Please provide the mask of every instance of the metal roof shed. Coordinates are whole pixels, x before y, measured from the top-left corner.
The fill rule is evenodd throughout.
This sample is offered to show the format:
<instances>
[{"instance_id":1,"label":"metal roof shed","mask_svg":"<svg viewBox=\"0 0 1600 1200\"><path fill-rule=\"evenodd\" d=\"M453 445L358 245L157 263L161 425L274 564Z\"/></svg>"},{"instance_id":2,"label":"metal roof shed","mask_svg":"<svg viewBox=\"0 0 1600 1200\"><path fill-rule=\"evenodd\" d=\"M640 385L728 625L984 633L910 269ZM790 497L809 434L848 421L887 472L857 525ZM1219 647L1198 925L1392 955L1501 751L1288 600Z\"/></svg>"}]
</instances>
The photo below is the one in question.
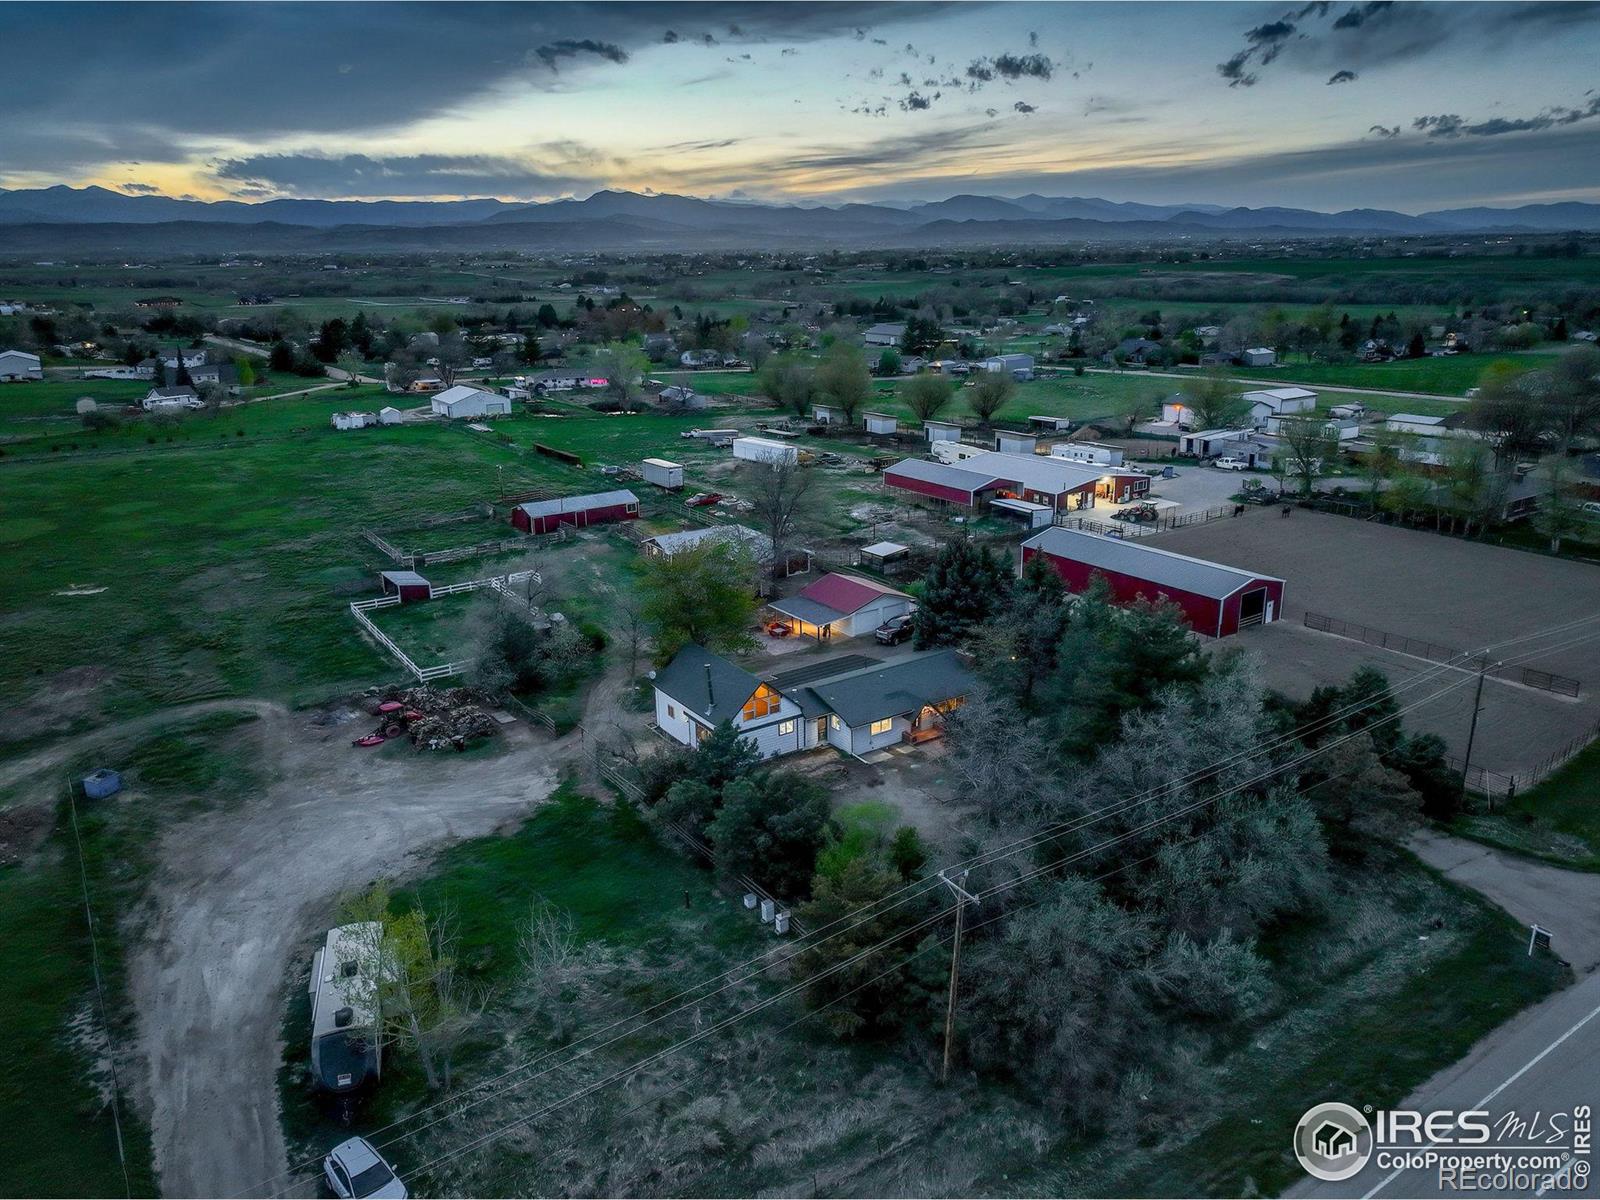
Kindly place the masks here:
<instances>
[{"instance_id":1,"label":"metal roof shed","mask_svg":"<svg viewBox=\"0 0 1600 1200\"><path fill-rule=\"evenodd\" d=\"M431 583L418 573L410 570L382 571L380 577L383 592L387 594L397 595L402 603L431 600Z\"/></svg>"}]
</instances>

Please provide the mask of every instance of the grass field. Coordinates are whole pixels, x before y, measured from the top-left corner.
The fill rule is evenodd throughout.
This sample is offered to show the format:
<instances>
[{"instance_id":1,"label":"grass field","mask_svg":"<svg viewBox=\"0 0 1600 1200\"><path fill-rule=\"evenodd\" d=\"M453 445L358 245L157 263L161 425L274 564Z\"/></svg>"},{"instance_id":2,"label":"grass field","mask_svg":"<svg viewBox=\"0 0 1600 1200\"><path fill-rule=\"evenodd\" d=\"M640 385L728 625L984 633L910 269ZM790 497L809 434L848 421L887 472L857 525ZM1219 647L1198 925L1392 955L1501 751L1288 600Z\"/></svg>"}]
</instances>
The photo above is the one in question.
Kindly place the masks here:
<instances>
[{"instance_id":1,"label":"grass field","mask_svg":"<svg viewBox=\"0 0 1600 1200\"><path fill-rule=\"evenodd\" d=\"M1546 779L1496 811L1464 817L1457 822L1457 831L1469 837L1575 869L1600 871L1600 744L1595 742Z\"/></svg>"},{"instance_id":2,"label":"grass field","mask_svg":"<svg viewBox=\"0 0 1600 1200\"><path fill-rule=\"evenodd\" d=\"M12 1196L123 1195L124 1182L116 1151L116 1133L109 1106L111 1063L95 994L77 851L65 801L34 810L49 830L42 848L21 867L0 868L0 1012L5 1012L8 1058L15 1068L0 1076L0 1194ZM112 801L78 802L85 867L96 923L99 957L121 1073L123 1141L128 1158L128 1186L133 1196L155 1194L147 1135L133 1103L129 1083L139 1077L126 1056L133 1030L124 1000L123 944L136 931L137 909L153 864L155 842L169 825L200 809L248 792L256 780L245 729L237 718L218 715L122 747L116 758L127 788ZM64 767L60 779L75 777L101 761L87 756Z\"/></svg>"},{"instance_id":3,"label":"grass field","mask_svg":"<svg viewBox=\"0 0 1600 1200\"><path fill-rule=\"evenodd\" d=\"M488 991L496 1011L513 1004L525 981L520 980L516 940L533 904L544 901L571 916L576 936L584 943L650 966L659 997L643 991L628 998L642 1006L667 995L675 979L690 982L694 969L726 955L739 959L758 949L758 925L735 902L713 889L708 874L664 849L638 817L626 807L604 807L565 784L547 806L508 836L477 839L441 853L422 878L394 897L401 911L418 902L431 913L448 913L460 938L460 958L471 983ZM294 987L286 1016L284 1067L279 1076L291 1158L324 1150L351 1132L321 1110L309 1092L307 1031L309 1010L304 988ZM358 1116L356 1131L388 1124L429 1100L420 1072L399 1052L387 1057L383 1085ZM459 1056L458 1071L468 1082L486 1069L509 1027L491 1017ZM418 1160L418 1147L407 1140L393 1151L401 1169ZM535 1031L523 1029L514 1035L526 1039Z\"/></svg>"}]
</instances>

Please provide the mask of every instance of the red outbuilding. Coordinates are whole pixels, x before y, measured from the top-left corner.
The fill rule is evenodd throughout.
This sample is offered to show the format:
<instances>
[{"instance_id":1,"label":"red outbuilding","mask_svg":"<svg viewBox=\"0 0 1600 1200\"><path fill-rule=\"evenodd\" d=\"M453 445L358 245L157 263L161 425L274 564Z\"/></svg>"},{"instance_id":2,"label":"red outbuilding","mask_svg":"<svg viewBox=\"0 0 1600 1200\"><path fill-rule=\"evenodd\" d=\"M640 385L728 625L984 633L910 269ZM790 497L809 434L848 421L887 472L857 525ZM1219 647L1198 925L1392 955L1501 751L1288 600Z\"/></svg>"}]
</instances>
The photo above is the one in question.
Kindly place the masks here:
<instances>
[{"instance_id":1,"label":"red outbuilding","mask_svg":"<svg viewBox=\"0 0 1600 1200\"><path fill-rule=\"evenodd\" d=\"M1214 637L1230 636L1245 626L1273 621L1282 615L1284 580L1151 547L1140 541L1109 537L1055 526L1023 542L1021 564L1042 554L1072 592L1086 591L1096 575L1105 577L1115 601L1125 605L1142 598L1151 601L1167 600L1177 605L1195 632Z\"/></svg>"},{"instance_id":2,"label":"red outbuilding","mask_svg":"<svg viewBox=\"0 0 1600 1200\"><path fill-rule=\"evenodd\" d=\"M427 579L414 571L381 571L381 584L385 594L398 595L402 603L431 600L431 585Z\"/></svg>"},{"instance_id":3,"label":"red outbuilding","mask_svg":"<svg viewBox=\"0 0 1600 1200\"><path fill-rule=\"evenodd\" d=\"M639 499L629 490L617 490L601 493L520 504L512 510L511 519L513 525L524 532L543 534L552 532L562 524L584 529L591 525L636 519L639 515Z\"/></svg>"}]
</instances>

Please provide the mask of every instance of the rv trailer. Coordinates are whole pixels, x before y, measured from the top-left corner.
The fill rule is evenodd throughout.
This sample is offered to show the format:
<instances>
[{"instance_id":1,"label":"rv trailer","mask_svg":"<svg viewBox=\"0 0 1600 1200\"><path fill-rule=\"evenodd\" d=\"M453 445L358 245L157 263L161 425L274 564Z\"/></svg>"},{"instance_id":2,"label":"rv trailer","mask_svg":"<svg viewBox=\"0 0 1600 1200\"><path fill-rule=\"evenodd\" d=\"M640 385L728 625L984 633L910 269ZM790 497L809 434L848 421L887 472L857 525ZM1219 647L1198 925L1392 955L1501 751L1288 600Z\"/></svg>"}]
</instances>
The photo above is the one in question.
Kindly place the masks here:
<instances>
[{"instance_id":1,"label":"rv trailer","mask_svg":"<svg viewBox=\"0 0 1600 1200\"><path fill-rule=\"evenodd\" d=\"M383 926L374 921L336 927L328 932L324 946L315 952L309 984L312 1006L311 1065L316 1086L334 1093L349 1093L379 1078L381 1066L378 981Z\"/></svg>"}]
</instances>

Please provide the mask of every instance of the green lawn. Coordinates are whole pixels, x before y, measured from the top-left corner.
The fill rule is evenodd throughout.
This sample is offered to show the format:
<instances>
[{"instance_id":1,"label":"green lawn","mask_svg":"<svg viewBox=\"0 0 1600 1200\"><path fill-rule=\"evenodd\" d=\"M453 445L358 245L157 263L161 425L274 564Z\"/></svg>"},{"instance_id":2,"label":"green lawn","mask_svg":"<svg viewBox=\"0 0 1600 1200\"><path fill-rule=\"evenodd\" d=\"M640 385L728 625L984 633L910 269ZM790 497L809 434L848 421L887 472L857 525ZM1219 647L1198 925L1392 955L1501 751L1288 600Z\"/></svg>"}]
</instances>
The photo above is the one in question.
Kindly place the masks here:
<instances>
[{"instance_id":1,"label":"green lawn","mask_svg":"<svg viewBox=\"0 0 1600 1200\"><path fill-rule=\"evenodd\" d=\"M1466 836L1576 869L1600 871L1600 741L1589 746L1548 778L1494 812L1466 816L1457 822L1456 831Z\"/></svg>"},{"instance_id":2,"label":"green lawn","mask_svg":"<svg viewBox=\"0 0 1600 1200\"><path fill-rule=\"evenodd\" d=\"M430 913L448 913L459 938L459 956L470 984L483 989L496 1009L515 1003L518 970L517 940L533 904L545 902L570 915L578 939L647 965L654 981L650 988L624 997L629 1006L644 1007L671 994L725 956L740 960L759 949L759 924L733 900L715 890L708 873L663 846L631 808L603 806L564 783L548 805L508 835L474 839L440 853L421 878L394 896L400 911L419 901ZM284 1065L280 1075L286 1131L291 1141L291 1159L322 1151L353 1132L324 1113L309 1092L304 988L295 987L290 997ZM386 1056L384 1084L359 1114L353 1133L385 1125L429 1101L419 1070L398 1050ZM502 1029L492 1018L459 1056L458 1070L465 1081L486 1070ZM423 1155L408 1138L393 1151L401 1170ZM642 1052L648 1038L625 1044L619 1053Z\"/></svg>"},{"instance_id":3,"label":"green lawn","mask_svg":"<svg viewBox=\"0 0 1600 1200\"><path fill-rule=\"evenodd\" d=\"M1541 351L1512 354L1461 355L1441 358L1402 359L1387 363L1334 365L1294 361L1292 357L1278 368L1237 368L1231 374L1265 380L1291 380L1303 384L1420 392L1459 397L1478 384L1486 371L1499 365L1522 370L1548 365L1548 355Z\"/></svg>"}]
</instances>

